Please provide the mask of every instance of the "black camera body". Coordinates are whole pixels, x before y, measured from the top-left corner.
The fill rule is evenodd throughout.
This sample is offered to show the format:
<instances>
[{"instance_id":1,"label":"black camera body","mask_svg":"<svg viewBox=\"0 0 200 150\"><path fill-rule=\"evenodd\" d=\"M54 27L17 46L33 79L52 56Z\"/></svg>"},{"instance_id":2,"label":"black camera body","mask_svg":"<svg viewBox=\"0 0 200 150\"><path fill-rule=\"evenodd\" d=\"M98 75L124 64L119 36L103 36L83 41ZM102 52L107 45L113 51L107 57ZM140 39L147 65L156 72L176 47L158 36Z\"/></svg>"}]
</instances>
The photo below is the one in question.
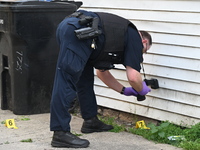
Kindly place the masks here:
<instances>
[{"instance_id":1,"label":"black camera body","mask_svg":"<svg viewBox=\"0 0 200 150\"><path fill-rule=\"evenodd\" d=\"M159 84L157 79L151 78L153 79L147 80L149 79L144 79L144 80L147 85L148 86L149 86L153 89L158 89L159 88Z\"/></svg>"},{"instance_id":2,"label":"black camera body","mask_svg":"<svg viewBox=\"0 0 200 150\"><path fill-rule=\"evenodd\" d=\"M151 78L153 79L147 80L149 79L144 79L145 82L147 86L149 86L153 89L158 89L159 87L159 83L157 79ZM145 95L137 95L137 99L138 101L142 101L146 99Z\"/></svg>"}]
</instances>

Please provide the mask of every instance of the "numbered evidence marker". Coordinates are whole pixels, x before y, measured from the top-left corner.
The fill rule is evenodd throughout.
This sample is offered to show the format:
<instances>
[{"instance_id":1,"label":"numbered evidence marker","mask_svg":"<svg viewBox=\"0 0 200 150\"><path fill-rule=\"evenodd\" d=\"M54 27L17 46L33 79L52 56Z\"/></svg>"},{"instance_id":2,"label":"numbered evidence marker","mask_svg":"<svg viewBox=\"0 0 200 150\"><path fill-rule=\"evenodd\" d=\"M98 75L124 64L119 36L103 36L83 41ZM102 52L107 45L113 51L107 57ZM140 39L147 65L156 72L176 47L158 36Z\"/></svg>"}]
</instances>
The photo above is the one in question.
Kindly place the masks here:
<instances>
[{"instance_id":1,"label":"numbered evidence marker","mask_svg":"<svg viewBox=\"0 0 200 150\"><path fill-rule=\"evenodd\" d=\"M151 129L148 127L146 127L144 120L143 120L136 122L136 128L147 129Z\"/></svg>"},{"instance_id":2,"label":"numbered evidence marker","mask_svg":"<svg viewBox=\"0 0 200 150\"><path fill-rule=\"evenodd\" d=\"M7 128L11 128L18 129L18 127L16 127L14 119L7 119L5 125Z\"/></svg>"}]
</instances>

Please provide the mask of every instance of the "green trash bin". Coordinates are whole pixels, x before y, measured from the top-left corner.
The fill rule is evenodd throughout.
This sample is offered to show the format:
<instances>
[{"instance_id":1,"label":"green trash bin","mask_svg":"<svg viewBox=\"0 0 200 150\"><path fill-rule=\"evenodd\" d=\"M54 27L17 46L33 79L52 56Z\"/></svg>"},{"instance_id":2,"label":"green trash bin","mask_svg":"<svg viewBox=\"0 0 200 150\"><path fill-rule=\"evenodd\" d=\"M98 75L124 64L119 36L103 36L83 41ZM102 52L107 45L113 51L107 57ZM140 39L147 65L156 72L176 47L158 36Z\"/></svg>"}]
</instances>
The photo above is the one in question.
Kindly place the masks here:
<instances>
[{"instance_id":1,"label":"green trash bin","mask_svg":"<svg viewBox=\"0 0 200 150\"><path fill-rule=\"evenodd\" d=\"M46 113L50 111L50 103L55 71L56 63L59 50L56 39L56 29L58 24L67 16L77 10L80 5L80 2L74 3L68 3L67 1L59 2L28 1L27 1L23 2L0 2L0 67L1 77L0 81L1 109L9 109L15 114L22 115L31 114Z\"/></svg>"}]
</instances>

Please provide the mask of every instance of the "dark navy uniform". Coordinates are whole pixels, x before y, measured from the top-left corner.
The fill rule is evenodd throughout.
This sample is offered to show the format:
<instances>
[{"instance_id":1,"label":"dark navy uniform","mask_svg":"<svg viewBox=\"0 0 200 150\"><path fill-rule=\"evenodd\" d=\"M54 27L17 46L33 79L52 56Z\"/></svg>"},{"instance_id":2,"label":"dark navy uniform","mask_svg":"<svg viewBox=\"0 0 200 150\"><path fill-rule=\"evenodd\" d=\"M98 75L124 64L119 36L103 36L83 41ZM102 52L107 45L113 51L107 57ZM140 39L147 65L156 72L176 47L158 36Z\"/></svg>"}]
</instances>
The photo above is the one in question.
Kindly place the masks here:
<instances>
[{"instance_id":1,"label":"dark navy uniform","mask_svg":"<svg viewBox=\"0 0 200 150\"><path fill-rule=\"evenodd\" d=\"M97 58L99 54L103 47L105 41L105 37L104 33L98 36L96 43L97 48L95 49L91 48L91 44L93 39L80 40L75 36L74 30L85 27L78 23L79 18L73 17L68 17L62 21L59 25L57 29L57 39L60 46L60 51L58 59L51 103L51 114L50 127L51 131L70 131L70 124L71 117L68 110L72 102L77 95L80 103L81 112L83 119L88 119L93 117L97 115L97 104L95 94L93 89L94 81L94 70L93 66L91 62ZM143 44L142 43L141 38L137 30L129 26L125 34L124 43L125 43L123 63L121 63L125 66L129 66L133 68L139 72L141 68L140 69L140 64L143 60L142 55ZM86 16L99 17L95 12L80 11ZM102 27L100 22L99 29L103 28Z\"/></svg>"}]
</instances>

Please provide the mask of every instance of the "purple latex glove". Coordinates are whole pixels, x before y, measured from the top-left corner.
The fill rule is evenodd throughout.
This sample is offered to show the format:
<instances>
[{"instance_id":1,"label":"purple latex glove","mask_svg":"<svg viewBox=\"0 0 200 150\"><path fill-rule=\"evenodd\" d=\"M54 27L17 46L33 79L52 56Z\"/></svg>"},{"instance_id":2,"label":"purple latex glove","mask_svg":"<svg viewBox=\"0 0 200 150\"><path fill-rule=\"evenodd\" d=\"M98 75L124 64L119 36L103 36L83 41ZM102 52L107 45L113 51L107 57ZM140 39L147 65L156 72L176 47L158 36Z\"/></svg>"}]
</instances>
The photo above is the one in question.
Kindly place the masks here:
<instances>
[{"instance_id":1,"label":"purple latex glove","mask_svg":"<svg viewBox=\"0 0 200 150\"><path fill-rule=\"evenodd\" d=\"M129 96L137 96L138 94L137 90L136 92L132 87L126 87L124 90L124 95Z\"/></svg>"},{"instance_id":2,"label":"purple latex glove","mask_svg":"<svg viewBox=\"0 0 200 150\"><path fill-rule=\"evenodd\" d=\"M152 90L147 86L145 82L143 80L142 85L143 83L143 87L142 91L138 92L139 95L145 95Z\"/></svg>"}]
</instances>

